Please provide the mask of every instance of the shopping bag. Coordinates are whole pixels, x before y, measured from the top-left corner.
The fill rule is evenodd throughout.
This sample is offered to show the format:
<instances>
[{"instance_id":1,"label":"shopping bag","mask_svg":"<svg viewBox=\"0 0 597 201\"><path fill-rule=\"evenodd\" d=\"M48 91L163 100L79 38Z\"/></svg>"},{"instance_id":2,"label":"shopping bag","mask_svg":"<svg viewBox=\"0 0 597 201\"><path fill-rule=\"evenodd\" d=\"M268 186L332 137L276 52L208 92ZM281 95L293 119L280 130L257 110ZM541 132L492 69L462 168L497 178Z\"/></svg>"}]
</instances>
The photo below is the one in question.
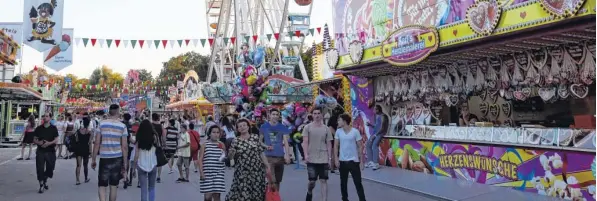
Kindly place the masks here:
<instances>
[{"instance_id":1,"label":"shopping bag","mask_svg":"<svg viewBox=\"0 0 597 201\"><path fill-rule=\"evenodd\" d=\"M281 198L278 191L276 191L273 187L269 186L268 185L266 192L266 201L281 201Z\"/></svg>"}]
</instances>

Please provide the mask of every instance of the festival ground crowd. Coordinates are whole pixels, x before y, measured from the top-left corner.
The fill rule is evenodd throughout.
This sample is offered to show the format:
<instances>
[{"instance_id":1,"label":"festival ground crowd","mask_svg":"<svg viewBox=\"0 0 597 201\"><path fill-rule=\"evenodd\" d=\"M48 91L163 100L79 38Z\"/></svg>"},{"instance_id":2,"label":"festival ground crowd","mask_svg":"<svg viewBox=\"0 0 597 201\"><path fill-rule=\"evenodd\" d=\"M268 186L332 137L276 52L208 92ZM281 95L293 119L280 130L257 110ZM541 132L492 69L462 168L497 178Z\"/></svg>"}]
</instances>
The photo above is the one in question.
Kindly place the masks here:
<instances>
[{"instance_id":1,"label":"festival ground crowd","mask_svg":"<svg viewBox=\"0 0 597 201\"><path fill-rule=\"evenodd\" d=\"M366 167L378 169L379 165L373 159L378 150L379 141L388 128L388 116L382 113L380 107L375 108L377 113L374 124L374 135L367 140L367 149L363 148L363 140L359 131L351 126L351 116L340 112L334 112L325 125L322 108L312 108L308 120L298 127L289 127L281 123L280 111L272 108L264 116L269 121L259 121L253 122L236 114L227 114L216 122L212 116L208 116L205 123L199 119L185 115L179 118L174 116L144 113L134 115L123 113L118 105L111 105L107 114L69 113L59 114L55 121L51 114L43 114L39 123L33 115L28 118L22 142L21 157L17 160L29 160L33 145L37 146L35 157L39 193L49 190L48 179L52 178L57 158L63 159L76 158L75 179L76 185L89 182L89 166L97 171L99 201L116 201L119 183L125 188L134 184L141 189L140 200L145 201L155 201L156 184L161 182L162 170L173 175L175 166L179 175L177 183L189 182L189 176L192 170L200 175L200 192L204 194L204 200L221 200L221 195L226 194L225 200L234 201L250 201L269 200L273 198L283 181L284 165L292 163L306 163L309 180L305 200L312 200L314 189L318 180L321 188L321 200L327 200L327 188L328 172L339 171L342 200L348 200L347 186L349 172L352 177L359 200L364 201L365 197L361 177L361 170ZM225 168L234 168L233 182L226 193ZM367 164L362 150L367 152ZM83 168L83 181L79 176ZM26 158L25 151L28 146L29 150ZM295 153L300 156L291 157Z\"/></svg>"}]
</instances>

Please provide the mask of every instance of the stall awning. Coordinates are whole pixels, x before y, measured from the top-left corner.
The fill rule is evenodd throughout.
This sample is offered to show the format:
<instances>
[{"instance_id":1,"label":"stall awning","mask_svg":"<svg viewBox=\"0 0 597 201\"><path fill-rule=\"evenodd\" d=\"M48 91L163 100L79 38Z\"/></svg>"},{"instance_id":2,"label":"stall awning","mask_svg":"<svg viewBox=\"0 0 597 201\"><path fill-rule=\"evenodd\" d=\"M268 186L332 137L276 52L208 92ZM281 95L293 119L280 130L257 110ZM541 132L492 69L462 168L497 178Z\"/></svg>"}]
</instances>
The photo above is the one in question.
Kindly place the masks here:
<instances>
[{"instance_id":1,"label":"stall awning","mask_svg":"<svg viewBox=\"0 0 597 201\"><path fill-rule=\"evenodd\" d=\"M314 81L307 83L297 84L292 86L293 88L309 86L324 84L340 81L342 80L342 77L336 76L331 78L315 81Z\"/></svg>"},{"instance_id":2,"label":"stall awning","mask_svg":"<svg viewBox=\"0 0 597 201\"><path fill-rule=\"evenodd\" d=\"M35 101L39 100L43 100L43 95L32 88L24 84L16 83L11 83L1 82L0 85L0 100L35 100Z\"/></svg>"},{"instance_id":3,"label":"stall awning","mask_svg":"<svg viewBox=\"0 0 597 201\"><path fill-rule=\"evenodd\" d=\"M194 106L210 106L213 104L208 101L204 99L194 99L196 100L185 101L181 101L169 104L165 107L168 109L183 107Z\"/></svg>"},{"instance_id":4,"label":"stall awning","mask_svg":"<svg viewBox=\"0 0 597 201\"><path fill-rule=\"evenodd\" d=\"M426 59L417 64L406 67L400 67L394 66L381 60L345 68L338 71L343 74L364 77L372 77L396 74L406 70L434 68L451 65L457 62L477 61L489 57L520 52L571 43L581 43L585 41L595 43L596 26L595 25L595 15L580 17L561 21L505 34L486 37L481 39L439 49Z\"/></svg>"}]
</instances>

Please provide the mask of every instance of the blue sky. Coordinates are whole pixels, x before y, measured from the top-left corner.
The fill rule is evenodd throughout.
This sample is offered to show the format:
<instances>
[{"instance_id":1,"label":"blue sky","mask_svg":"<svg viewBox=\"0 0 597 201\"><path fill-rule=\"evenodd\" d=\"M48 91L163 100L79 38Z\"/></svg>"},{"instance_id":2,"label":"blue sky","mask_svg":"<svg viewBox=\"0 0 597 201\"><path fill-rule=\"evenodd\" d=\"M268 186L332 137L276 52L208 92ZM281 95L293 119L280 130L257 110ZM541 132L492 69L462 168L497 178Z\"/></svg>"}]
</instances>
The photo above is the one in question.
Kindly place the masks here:
<instances>
[{"instance_id":1,"label":"blue sky","mask_svg":"<svg viewBox=\"0 0 597 201\"><path fill-rule=\"evenodd\" d=\"M205 2L210 0L71 0L65 0L64 28L74 28L74 38L85 37L96 38L160 40L164 39L171 40L189 38L207 38L205 7ZM194 51L204 54L209 54L209 49L200 46L184 48L161 48L157 50L153 48L133 49L129 46L128 48L115 48L113 43L113 48L83 47L82 43L74 46L73 65L56 73L64 75L71 73L81 77L88 77L95 68L104 64L109 66L116 71L124 74L130 69L144 68L152 72L155 77L162 67L162 62L166 61L171 57L189 51ZM322 27L326 23L332 28L331 0L315 0L311 18L311 27ZM0 0L0 22L22 22L23 4L24 0ZM42 66L42 54L28 47L24 47L23 52L22 73L31 70L35 65ZM307 12L309 7L299 7L291 0L290 12ZM310 45L313 38L309 36L306 40ZM322 41L321 36L315 36L315 41Z\"/></svg>"}]
</instances>

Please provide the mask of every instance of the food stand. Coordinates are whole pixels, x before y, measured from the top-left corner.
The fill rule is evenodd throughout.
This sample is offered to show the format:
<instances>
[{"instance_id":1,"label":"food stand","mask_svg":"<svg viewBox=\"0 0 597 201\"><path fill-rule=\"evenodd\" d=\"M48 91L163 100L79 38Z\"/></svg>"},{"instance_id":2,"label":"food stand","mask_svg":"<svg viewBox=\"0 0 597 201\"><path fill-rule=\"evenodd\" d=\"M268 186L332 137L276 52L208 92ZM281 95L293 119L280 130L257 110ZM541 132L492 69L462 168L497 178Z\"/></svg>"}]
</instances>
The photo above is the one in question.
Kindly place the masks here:
<instances>
[{"instance_id":1,"label":"food stand","mask_svg":"<svg viewBox=\"0 0 597 201\"><path fill-rule=\"evenodd\" d=\"M42 94L27 85L18 83L6 83L2 82L0 85L0 114L2 114L2 118L0 120L3 141L18 141L23 133L24 131L24 126L26 119L30 114L41 113L42 108L45 108L45 106L48 102L44 100Z\"/></svg>"},{"instance_id":2,"label":"food stand","mask_svg":"<svg viewBox=\"0 0 597 201\"><path fill-rule=\"evenodd\" d=\"M367 122L373 123L373 105L380 105L390 117L390 130L381 144L379 162L389 166L497 186L509 187L522 191L568 199L595 200L595 0L562 0L558 1L536 0L531 1L464 1L451 5L442 0L427 10L406 11L409 6L419 1L404 1L400 4L388 5L397 17L392 20L385 20L385 16L372 14L370 19L364 19L368 14L362 13L353 19L339 17L352 15L350 10L361 10L365 12L386 13L378 8L366 9L344 9L348 7L371 6L360 1L335 5L336 44L323 52L331 68L350 77L352 91L359 91L352 99L353 116L364 116L365 124L356 125L367 140L373 129L364 127ZM367 32L357 28L363 23L372 23L376 32ZM429 13L412 19L409 13Z\"/></svg>"}]
</instances>

